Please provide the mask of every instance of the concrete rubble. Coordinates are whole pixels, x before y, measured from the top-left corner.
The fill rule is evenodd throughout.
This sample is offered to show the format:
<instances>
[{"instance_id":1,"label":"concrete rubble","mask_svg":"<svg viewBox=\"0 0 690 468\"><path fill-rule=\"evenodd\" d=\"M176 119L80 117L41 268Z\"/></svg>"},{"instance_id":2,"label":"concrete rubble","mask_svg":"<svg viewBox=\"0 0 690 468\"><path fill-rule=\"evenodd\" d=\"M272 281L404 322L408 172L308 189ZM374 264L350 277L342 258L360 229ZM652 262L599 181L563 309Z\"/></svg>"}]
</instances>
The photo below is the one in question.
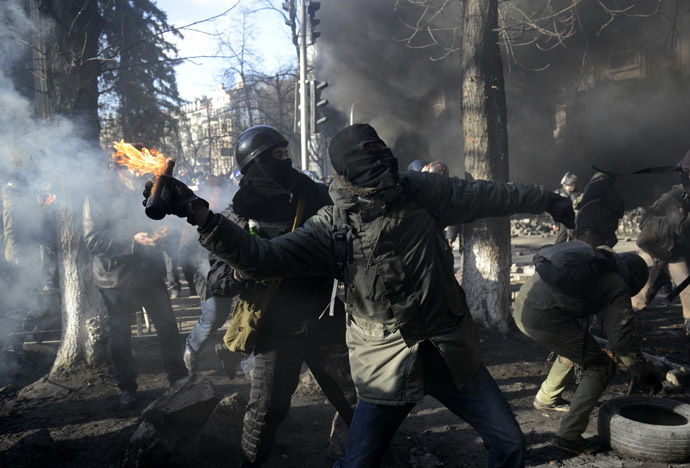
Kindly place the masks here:
<instances>
[{"instance_id":1,"label":"concrete rubble","mask_svg":"<svg viewBox=\"0 0 690 468\"><path fill-rule=\"evenodd\" d=\"M554 223L552 218L548 215L535 215L533 216L516 218L510 220L511 230L511 237L526 236L537 236L546 237L552 234L555 234ZM617 233L619 237L632 236L636 236L639 232L639 224L644 213L643 208L637 208L626 211L619 222L619 227Z\"/></svg>"},{"instance_id":2,"label":"concrete rubble","mask_svg":"<svg viewBox=\"0 0 690 468\"><path fill-rule=\"evenodd\" d=\"M209 418L200 431L200 442L202 450L229 452L238 451L243 419L247 404L246 400L237 393L232 393L224 397L218 404Z\"/></svg>"},{"instance_id":3,"label":"concrete rubble","mask_svg":"<svg viewBox=\"0 0 690 468\"><path fill-rule=\"evenodd\" d=\"M209 379L200 374L195 373L174 383L167 391L144 409L140 417L141 421L131 438L121 466L130 468L169 466L171 457L178 446L197 436L201 427L207 422L220 400L213 385Z\"/></svg>"}]
</instances>

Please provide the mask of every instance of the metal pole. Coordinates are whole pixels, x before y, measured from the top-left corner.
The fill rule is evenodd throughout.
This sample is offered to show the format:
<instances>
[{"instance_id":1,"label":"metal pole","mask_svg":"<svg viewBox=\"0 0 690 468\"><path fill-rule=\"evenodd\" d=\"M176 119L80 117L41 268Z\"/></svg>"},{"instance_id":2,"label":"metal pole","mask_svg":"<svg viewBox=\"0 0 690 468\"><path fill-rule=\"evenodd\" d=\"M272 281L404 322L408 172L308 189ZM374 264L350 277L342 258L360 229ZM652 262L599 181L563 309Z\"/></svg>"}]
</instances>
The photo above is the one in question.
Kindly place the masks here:
<instances>
[{"instance_id":1,"label":"metal pole","mask_svg":"<svg viewBox=\"0 0 690 468\"><path fill-rule=\"evenodd\" d=\"M357 104L363 101L364 100L357 100L351 105L350 110L350 125L353 125L354 123L354 109L356 105Z\"/></svg>"},{"instance_id":2,"label":"metal pole","mask_svg":"<svg viewBox=\"0 0 690 468\"><path fill-rule=\"evenodd\" d=\"M299 49L299 64L300 68L299 72L300 88L300 131L301 169L304 171L308 170L308 150L307 146L308 136L307 103L306 94L307 70L306 38L307 8L306 4L307 0L301 0L300 13L300 30L298 39Z\"/></svg>"}]
</instances>

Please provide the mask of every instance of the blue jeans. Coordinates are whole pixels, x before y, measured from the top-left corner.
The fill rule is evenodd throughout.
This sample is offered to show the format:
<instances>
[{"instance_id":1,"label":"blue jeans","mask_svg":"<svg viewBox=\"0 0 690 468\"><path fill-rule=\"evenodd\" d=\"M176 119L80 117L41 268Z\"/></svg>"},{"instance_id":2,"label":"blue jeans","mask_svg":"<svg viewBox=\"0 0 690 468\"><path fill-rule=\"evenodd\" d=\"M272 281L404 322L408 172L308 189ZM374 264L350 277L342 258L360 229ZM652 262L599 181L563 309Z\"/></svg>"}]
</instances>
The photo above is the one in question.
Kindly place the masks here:
<instances>
[{"instance_id":1,"label":"blue jeans","mask_svg":"<svg viewBox=\"0 0 690 468\"><path fill-rule=\"evenodd\" d=\"M201 314L186 342L187 348L194 352L199 352L203 347L208 337L221 327L233 310L233 298L229 297L219 297L211 296L205 301L201 303Z\"/></svg>"},{"instance_id":2,"label":"blue jeans","mask_svg":"<svg viewBox=\"0 0 690 468\"><path fill-rule=\"evenodd\" d=\"M435 350L424 354L424 392L437 399L455 414L467 422L480 434L489 453L488 468L524 468L526 444L525 438L508 404L497 385L483 364L474 376L459 389L455 384L447 367ZM378 468L381 463L384 453L398 428L415 405L394 406L371 404L360 400L357 405L349 434L348 446L342 458L334 464L332 468Z\"/></svg>"},{"instance_id":3,"label":"blue jeans","mask_svg":"<svg viewBox=\"0 0 690 468\"><path fill-rule=\"evenodd\" d=\"M170 383L188 375L182 357L181 342L170 300L166 287L162 281L157 283L125 288L99 288L109 317L109 344L113 374L118 387L121 391L137 389L136 373L131 344L131 324L134 313L144 307L155 326L158 337L162 360Z\"/></svg>"}]
</instances>

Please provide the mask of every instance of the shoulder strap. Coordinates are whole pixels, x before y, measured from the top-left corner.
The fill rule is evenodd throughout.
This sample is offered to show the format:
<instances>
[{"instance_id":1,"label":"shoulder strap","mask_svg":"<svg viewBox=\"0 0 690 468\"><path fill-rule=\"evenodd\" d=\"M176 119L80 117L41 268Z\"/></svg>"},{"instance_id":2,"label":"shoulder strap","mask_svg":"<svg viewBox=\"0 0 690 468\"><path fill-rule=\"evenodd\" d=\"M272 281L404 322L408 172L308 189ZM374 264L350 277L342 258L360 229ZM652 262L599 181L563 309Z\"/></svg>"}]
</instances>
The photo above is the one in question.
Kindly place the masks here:
<instances>
[{"instance_id":1,"label":"shoulder strap","mask_svg":"<svg viewBox=\"0 0 690 468\"><path fill-rule=\"evenodd\" d=\"M260 307L263 311L267 310L269 304L279 287L282 281L282 277L276 277L271 280L263 297ZM306 196L299 197L296 213L291 231L293 231L301 225L306 201Z\"/></svg>"},{"instance_id":2,"label":"shoulder strap","mask_svg":"<svg viewBox=\"0 0 690 468\"><path fill-rule=\"evenodd\" d=\"M333 286L329 306L329 315L333 317L334 311L335 301L340 284L344 281L344 272L346 264L352 261L353 257L351 248L353 233L352 228L347 222L349 217L347 210L342 210L338 207L334 205L333 210L333 217L332 238L334 242L335 269Z\"/></svg>"}]
</instances>

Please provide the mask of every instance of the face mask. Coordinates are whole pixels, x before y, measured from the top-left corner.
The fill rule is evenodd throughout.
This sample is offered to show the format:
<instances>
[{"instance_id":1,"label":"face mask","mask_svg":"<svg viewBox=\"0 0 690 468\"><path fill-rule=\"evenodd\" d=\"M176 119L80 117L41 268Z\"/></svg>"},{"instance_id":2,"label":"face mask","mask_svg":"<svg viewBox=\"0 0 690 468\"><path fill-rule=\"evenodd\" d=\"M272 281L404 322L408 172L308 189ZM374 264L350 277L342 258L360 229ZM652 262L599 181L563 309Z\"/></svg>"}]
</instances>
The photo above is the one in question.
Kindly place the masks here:
<instances>
[{"instance_id":1,"label":"face mask","mask_svg":"<svg viewBox=\"0 0 690 468\"><path fill-rule=\"evenodd\" d=\"M398 167L397 160L393 155L390 149L384 148L376 151L366 151L362 150L349 152L344 158L342 175L349 181L358 186L366 188L385 188L397 184L398 172Z\"/></svg>"},{"instance_id":2,"label":"face mask","mask_svg":"<svg viewBox=\"0 0 690 468\"><path fill-rule=\"evenodd\" d=\"M278 160L270 157L266 158L259 157L248 166L243 178L252 183L259 191L264 192L268 195L274 193L286 193L290 191L296 179L296 172L293 168L291 159Z\"/></svg>"}]
</instances>

